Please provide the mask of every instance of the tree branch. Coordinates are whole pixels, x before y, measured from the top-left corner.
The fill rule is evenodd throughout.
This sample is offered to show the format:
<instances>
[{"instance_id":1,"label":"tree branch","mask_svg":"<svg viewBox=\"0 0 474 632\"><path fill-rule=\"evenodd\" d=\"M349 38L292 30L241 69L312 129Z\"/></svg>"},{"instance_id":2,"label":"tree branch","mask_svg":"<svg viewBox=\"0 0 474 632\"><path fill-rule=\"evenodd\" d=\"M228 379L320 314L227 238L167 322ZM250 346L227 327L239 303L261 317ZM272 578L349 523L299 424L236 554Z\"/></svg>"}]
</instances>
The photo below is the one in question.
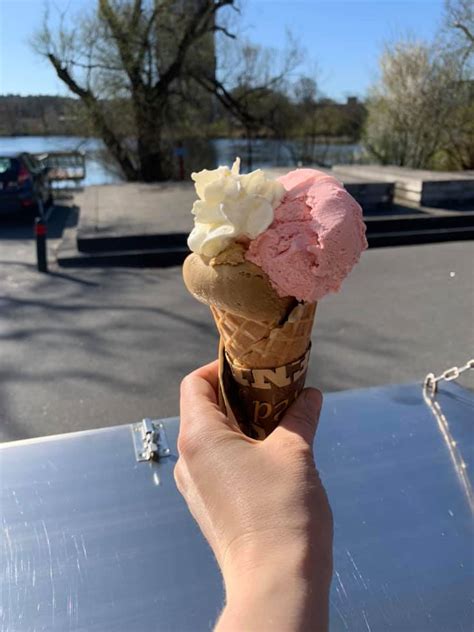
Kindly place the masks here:
<instances>
[{"instance_id":1,"label":"tree branch","mask_svg":"<svg viewBox=\"0 0 474 632\"><path fill-rule=\"evenodd\" d=\"M106 145L122 168L127 179L132 180L136 180L138 174L127 153L123 146L108 124L105 116L101 109L97 99L90 89L84 88L77 83L69 72L67 67L51 52L46 55L54 68L58 76L68 87L73 93L80 97L86 106L90 113L101 137Z\"/></svg>"},{"instance_id":2,"label":"tree branch","mask_svg":"<svg viewBox=\"0 0 474 632\"><path fill-rule=\"evenodd\" d=\"M118 52L125 71L130 80L131 84L134 88L138 88L141 83L140 65L139 60L135 59L128 44L130 39L135 37L141 13L141 0L135 0L131 19L127 26L127 31L123 30L119 20L117 16L117 12L110 6L109 0L99 0L99 10L110 29L117 46Z\"/></svg>"},{"instance_id":3,"label":"tree branch","mask_svg":"<svg viewBox=\"0 0 474 632\"><path fill-rule=\"evenodd\" d=\"M467 26L459 22L455 22L452 26L457 29L462 31L471 43L474 44L474 36L470 31Z\"/></svg>"},{"instance_id":4,"label":"tree branch","mask_svg":"<svg viewBox=\"0 0 474 632\"><path fill-rule=\"evenodd\" d=\"M210 20L215 16L218 10L225 6L233 5L234 0L220 0L216 2L209 0L204 1L205 6L198 8L187 26L178 46L175 58L166 71L159 80L155 87L157 92L164 92L172 81L179 75L187 53L191 45L206 33L212 31L216 25L210 25Z\"/></svg>"},{"instance_id":5,"label":"tree branch","mask_svg":"<svg viewBox=\"0 0 474 632\"><path fill-rule=\"evenodd\" d=\"M211 30L213 32L221 32L231 39L236 39L236 35L227 30L225 27L219 25L215 25Z\"/></svg>"},{"instance_id":6,"label":"tree branch","mask_svg":"<svg viewBox=\"0 0 474 632\"><path fill-rule=\"evenodd\" d=\"M233 96L217 78L197 74L193 77L195 81L218 98L221 103L243 123L245 127L255 126L261 124L262 120L250 114L247 108L243 105L241 101Z\"/></svg>"},{"instance_id":7,"label":"tree branch","mask_svg":"<svg viewBox=\"0 0 474 632\"><path fill-rule=\"evenodd\" d=\"M123 68L121 67L98 63L84 63L71 59L67 59L69 60L65 60L65 64L71 66L75 66L89 71L97 69L101 70L105 70L115 72L123 72Z\"/></svg>"},{"instance_id":8,"label":"tree branch","mask_svg":"<svg viewBox=\"0 0 474 632\"><path fill-rule=\"evenodd\" d=\"M151 14L143 33L139 50L139 62L140 68L142 64L147 50L150 51L149 39L150 33L159 12L157 5ZM152 78L149 76L150 80Z\"/></svg>"}]
</instances>

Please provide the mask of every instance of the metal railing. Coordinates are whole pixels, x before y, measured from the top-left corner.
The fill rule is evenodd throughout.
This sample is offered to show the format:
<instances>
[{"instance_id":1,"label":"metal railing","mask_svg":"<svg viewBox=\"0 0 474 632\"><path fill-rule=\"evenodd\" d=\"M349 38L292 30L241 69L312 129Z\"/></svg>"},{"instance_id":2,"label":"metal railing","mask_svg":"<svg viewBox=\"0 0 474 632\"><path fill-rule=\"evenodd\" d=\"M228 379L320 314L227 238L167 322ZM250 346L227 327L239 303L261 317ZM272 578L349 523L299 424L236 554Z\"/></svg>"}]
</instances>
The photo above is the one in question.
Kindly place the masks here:
<instances>
[{"instance_id":1,"label":"metal railing","mask_svg":"<svg viewBox=\"0 0 474 632\"><path fill-rule=\"evenodd\" d=\"M70 182L77 186L86 176L86 168L85 153L78 151L52 151L34 155L48 170L48 177L54 189L54 184L65 183Z\"/></svg>"}]
</instances>

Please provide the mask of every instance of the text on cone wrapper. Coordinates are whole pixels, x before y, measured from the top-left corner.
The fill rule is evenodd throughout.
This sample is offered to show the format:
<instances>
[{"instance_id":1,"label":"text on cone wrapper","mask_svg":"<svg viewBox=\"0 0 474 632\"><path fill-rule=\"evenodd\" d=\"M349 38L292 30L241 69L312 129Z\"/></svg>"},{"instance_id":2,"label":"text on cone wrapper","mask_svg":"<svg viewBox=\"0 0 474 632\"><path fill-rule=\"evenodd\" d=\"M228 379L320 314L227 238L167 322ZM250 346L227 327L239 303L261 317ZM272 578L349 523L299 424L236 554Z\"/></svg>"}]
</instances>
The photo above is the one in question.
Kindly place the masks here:
<instances>
[{"instance_id":1,"label":"text on cone wrapper","mask_svg":"<svg viewBox=\"0 0 474 632\"><path fill-rule=\"evenodd\" d=\"M255 369L239 368L234 365L230 364L233 377L240 385L259 389L270 390L274 386L281 388L289 386L297 382L302 375L304 375L308 367L309 357L309 349L306 354L301 358L290 364L272 369Z\"/></svg>"}]
</instances>

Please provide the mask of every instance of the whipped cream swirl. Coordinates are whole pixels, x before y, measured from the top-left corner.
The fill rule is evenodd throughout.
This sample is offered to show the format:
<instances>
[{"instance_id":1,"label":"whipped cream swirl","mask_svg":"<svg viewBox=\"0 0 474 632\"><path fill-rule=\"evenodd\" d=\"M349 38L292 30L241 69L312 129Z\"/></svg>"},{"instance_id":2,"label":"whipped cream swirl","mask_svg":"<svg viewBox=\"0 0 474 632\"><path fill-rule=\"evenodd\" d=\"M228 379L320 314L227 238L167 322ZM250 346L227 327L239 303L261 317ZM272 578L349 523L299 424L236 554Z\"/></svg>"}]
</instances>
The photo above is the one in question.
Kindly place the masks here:
<instances>
[{"instance_id":1,"label":"whipped cream swirl","mask_svg":"<svg viewBox=\"0 0 474 632\"><path fill-rule=\"evenodd\" d=\"M274 210L280 203L285 193L285 189L281 183L266 177L263 171L259 169L245 175L239 174L240 158L236 158L231 169L223 165L214 170L204 170L191 174L199 200L194 203L192 210L195 224L188 238L188 246L193 252L209 257L215 256L221 252L232 242L244 239L254 239L268 228L274 219Z\"/></svg>"}]
</instances>

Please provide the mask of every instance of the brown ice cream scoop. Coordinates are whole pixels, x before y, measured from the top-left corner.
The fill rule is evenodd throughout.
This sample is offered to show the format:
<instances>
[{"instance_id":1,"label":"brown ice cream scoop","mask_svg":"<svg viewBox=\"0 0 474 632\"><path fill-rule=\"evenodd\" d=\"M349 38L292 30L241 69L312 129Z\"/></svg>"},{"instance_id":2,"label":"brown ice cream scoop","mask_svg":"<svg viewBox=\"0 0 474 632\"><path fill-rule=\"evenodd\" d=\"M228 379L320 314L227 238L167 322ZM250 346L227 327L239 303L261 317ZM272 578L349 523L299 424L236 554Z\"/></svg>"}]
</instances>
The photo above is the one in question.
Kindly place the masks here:
<instances>
[{"instance_id":1,"label":"brown ice cream scoop","mask_svg":"<svg viewBox=\"0 0 474 632\"><path fill-rule=\"evenodd\" d=\"M277 324L284 320L296 302L292 297L280 298L271 285L268 277L262 269L245 259L245 247L240 244L233 244L214 258L207 258L194 253L188 256L183 265L183 276L186 287L195 298L202 302L247 318L253 320Z\"/></svg>"}]
</instances>

